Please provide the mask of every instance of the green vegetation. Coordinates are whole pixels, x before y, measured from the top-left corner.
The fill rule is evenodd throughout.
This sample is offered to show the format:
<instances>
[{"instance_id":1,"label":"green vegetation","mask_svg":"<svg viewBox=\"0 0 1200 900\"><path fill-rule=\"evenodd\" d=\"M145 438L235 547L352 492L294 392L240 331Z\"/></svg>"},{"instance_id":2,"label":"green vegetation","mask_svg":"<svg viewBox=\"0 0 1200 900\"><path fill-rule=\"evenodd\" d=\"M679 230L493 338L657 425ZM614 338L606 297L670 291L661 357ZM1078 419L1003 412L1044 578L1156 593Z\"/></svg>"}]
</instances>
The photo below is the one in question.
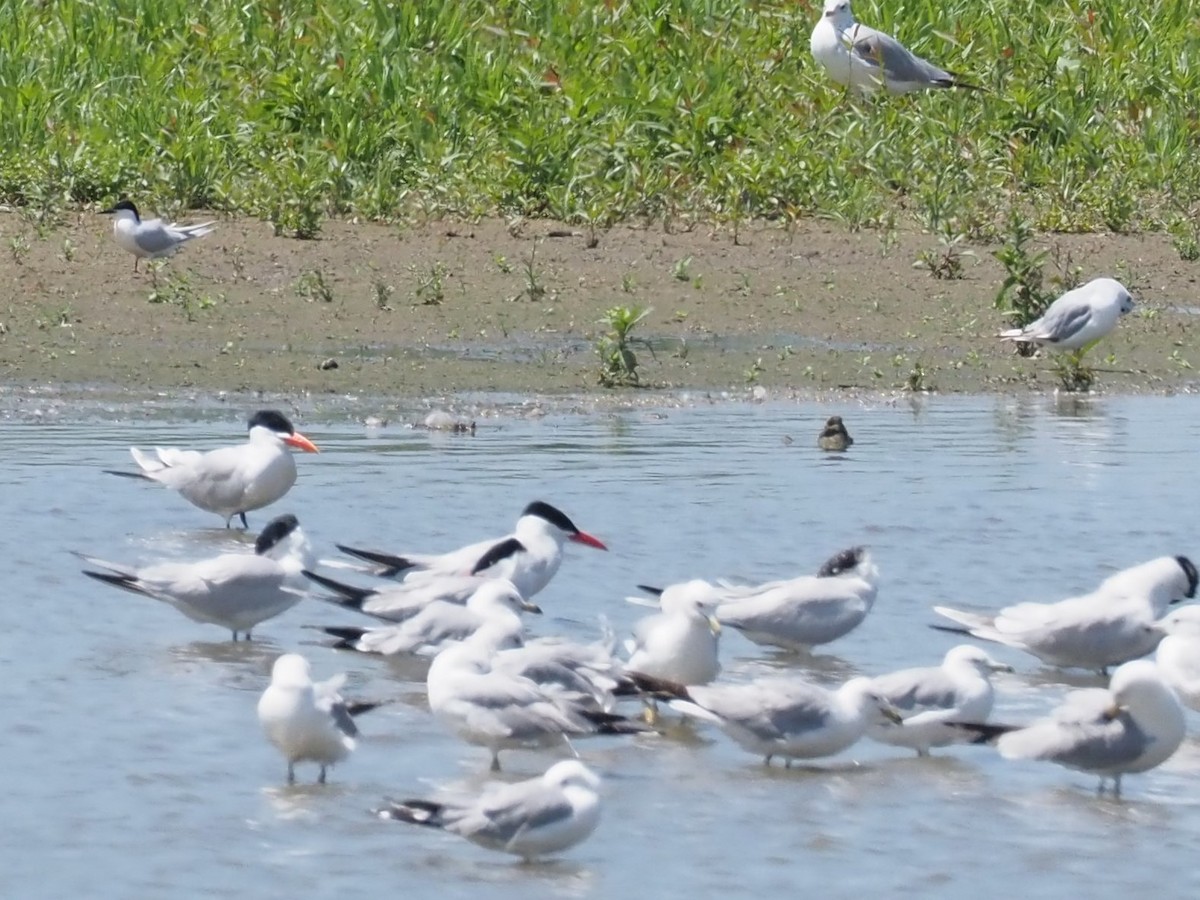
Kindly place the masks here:
<instances>
[{"instance_id":1,"label":"green vegetation","mask_svg":"<svg viewBox=\"0 0 1200 900\"><path fill-rule=\"evenodd\" d=\"M600 359L599 383L606 387L639 386L638 361L632 349L634 343L645 343L631 335L634 329L652 312L651 308L640 308L636 306L615 306L606 311L600 323L608 326L609 331L596 340L596 351Z\"/></svg>"},{"instance_id":2,"label":"green vegetation","mask_svg":"<svg viewBox=\"0 0 1200 900\"><path fill-rule=\"evenodd\" d=\"M0 201L43 211L130 195L165 214L196 207L237 211L270 220L281 233L314 237L326 216L352 214L379 220L442 214L552 216L596 229L639 216L670 225L702 219L723 222L821 215L858 228L893 222L897 211L937 233L993 238L1015 208L1038 230L1175 229L1182 253L1195 253L1196 239L1179 214L1200 207L1195 101L1200 89L1200 39L1191 5L1027 0L919 0L901 5L857 0L858 16L989 89L859 101L828 81L808 54L808 36L820 12L816 0L515 0L511 2L387 0L238 0L79 0L69 3L8 3L0 6L0 167Z\"/></svg>"}]
</instances>

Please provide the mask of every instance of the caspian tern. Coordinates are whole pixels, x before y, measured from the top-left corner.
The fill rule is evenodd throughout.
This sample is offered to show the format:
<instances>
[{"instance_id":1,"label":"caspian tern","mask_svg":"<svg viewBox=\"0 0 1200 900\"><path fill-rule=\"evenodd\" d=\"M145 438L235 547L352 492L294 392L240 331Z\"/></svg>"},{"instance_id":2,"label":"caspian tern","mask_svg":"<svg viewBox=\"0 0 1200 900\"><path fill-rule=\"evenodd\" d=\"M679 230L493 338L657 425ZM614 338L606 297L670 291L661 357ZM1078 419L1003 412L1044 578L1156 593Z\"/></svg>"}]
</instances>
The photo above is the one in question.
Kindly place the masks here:
<instances>
[{"instance_id":1,"label":"caspian tern","mask_svg":"<svg viewBox=\"0 0 1200 900\"><path fill-rule=\"evenodd\" d=\"M253 415L248 421L248 439L244 444L203 452L170 448L156 448L153 457L134 447L129 450L140 471L136 472L105 470L111 474L157 482L177 491L195 506L223 517L228 528L234 516L240 516L244 528L249 526L244 513L268 506L284 496L296 480L296 465L288 446L316 454L319 449L307 437L295 431L291 422L278 410L261 410Z\"/></svg>"},{"instance_id":2,"label":"caspian tern","mask_svg":"<svg viewBox=\"0 0 1200 900\"><path fill-rule=\"evenodd\" d=\"M937 606L934 611L959 624L955 626L932 626L940 630L961 633L1024 650L1050 665L1065 668L1074 667L1105 671L1107 667L1136 659L1154 651L1163 635L1147 627L1163 616L1171 603L1195 597L1199 578L1195 565L1185 556L1164 556L1113 574L1093 592L1054 603L1026 602L1010 606L991 616Z\"/></svg>"},{"instance_id":3,"label":"caspian tern","mask_svg":"<svg viewBox=\"0 0 1200 900\"><path fill-rule=\"evenodd\" d=\"M608 548L599 539L581 530L562 512L548 503L536 500L525 507L513 533L498 539L483 541L440 555L409 554L395 555L337 545L344 552L378 566L374 574L391 576L404 575L405 580L422 577L419 573L434 575L482 575L510 580L523 597L530 599L544 589L561 565L565 543L569 541L604 550Z\"/></svg>"},{"instance_id":4,"label":"caspian tern","mask_svg":"<svg viewBox=\"0 0 1200 900\"><path fill-rule=\"evenodd\" d=\"M564 850L581 842L595 831L600 815L599 777L577 760L565 760L554 764L543 775L513 784L488 787L481 796L436 802L422 799L391 802L375 812L379 817L442 829L488 849L514 854L528 861Z\"/></svg>"},{"instance_id":5,"label":"caspian tern","mask_svg":"<svg viewBox=\"0 0 1200 900\"><path fill-rule=\"evenodd\" d=\"M85 562L109 571L84 570L84 574L107 584L168 603L193 621L218 625L231 630L234 642L242 632L249 641L253 627L289 609L306 595L299 575L312 553L295 516L287 513L272 520L260 534L255 544L255 554L227 553L195 562L168 562L137 569L79 554Z\"/></svg>"},{"instance_id":6,"label":"caspian tern","mask_svg":"<svg viewBox=\"0 0 1200 900\"><path fill-rule=\"evenodd\" d=\"M190 225L181 225L165 222L159 218L142 220L135 204L128 200L122 200L101 213L114 215L113 232L115 243L135 256L135 273L141 258L152 259L171 255L187 241L210 234L215 228L215 223L211 221Z\"/></svg>"},{"instance_id":7,"label":"caspian tern","mask_svg":"<svg viewBox=\"0 0 1200 900\"><path fill-rule=\"evenodd\" d=\"M287 761L287 784L295 784L294 764L307 761L320 765L318 783L325 784L327 768L344 759L355 747L358 730L353 717L377 707L377 703L347 703L339 693L347 677L342 673L322 682L312 682L309 660L298 654L284 654L276 659L272 669L271 682L261 696L257 706L258 718L269 741L277 748Z\"/></svg>"}]
</instances>

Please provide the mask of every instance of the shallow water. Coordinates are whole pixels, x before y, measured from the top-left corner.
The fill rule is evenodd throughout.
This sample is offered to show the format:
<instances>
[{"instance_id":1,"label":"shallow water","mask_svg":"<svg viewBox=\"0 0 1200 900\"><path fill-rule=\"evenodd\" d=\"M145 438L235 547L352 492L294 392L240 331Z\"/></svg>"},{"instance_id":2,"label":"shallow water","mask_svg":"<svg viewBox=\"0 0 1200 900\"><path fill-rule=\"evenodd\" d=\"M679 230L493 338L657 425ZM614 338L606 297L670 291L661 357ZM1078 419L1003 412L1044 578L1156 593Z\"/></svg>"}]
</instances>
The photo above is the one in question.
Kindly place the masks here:
<instances>
[{"instance_id":1,"label":"shallow water","mask_svg":"<svg viewBox=\"0 0 1200 900\"><path fill-rule=\"evenodd\" d=\"M128 465L129 443L209 447L228 442L242 427L229 410L155 411L99 409L45 423L0 423L0 549L7 561L0 691L7 722L0 881L10 896L346 896L384 891L417 897L634 896L896 896L1027 895L1124 896L1148 884L1180 896L1200 887L1190 856L1200 821L1195 778L1200 752L1193 739L1160 770L1126 779L1124 800L1095 797L1095 779L1046 764L1005 762L986 748L952 748L924 761L867 741L825 763L789 770L766 767L708 728L677 728L670 735L581 741L581 756L606 777L604 818L594 838L547 865L523 866L444 834L375 820L367 811L382 798L487 781L487 753L452 739L425 710L419 668L326 650L306 624L360 621L312 599L258 628L255 643L233 645L221 629L192 623L165 606L90 583L68 549L127 562L207 555L246 539L163 489L102 474ZM474 438L306 417L302 428L324 452L299 459L300 481L282 504L251 517L252 528L276 512L295 511L321 554L338 541L395 550L438 550L506 531L528 499L547 498L611 546L609 554L576 547L539 601L547 612L533 630L593 638L603 613L621 634L644 610L621 601L636 585L700 576L791 577L850 543L870 543L885 582L867 623L810 661L818 678L936 663L955 638L929 629L932 603L1000 604L1020 599L1052 600L1090 587L1114 569L1164 553L1197 553L1194 460L1200 425L1193 398L1118 398L1060 404L1050 399L973 397L869 405L744 405L482 420ZM284 765L260 734L253 710L275 654L296 648L310 656L317 677L349 670L352 695L400 699L361 721L364 742L325 787L283 785ZM1059 674L1002 647L994 652L1019 670L999 678L996 719L1019 720L1047 710L1071 684L1098 683L1092 676ZM729 679L799 663L726 633L721 654ZM826 415L842 413L857 442L845 456L821 454L813 445ZM508 753L505 778L534 775L557 757L550 752Z\"/></svg>"}]
</instances>

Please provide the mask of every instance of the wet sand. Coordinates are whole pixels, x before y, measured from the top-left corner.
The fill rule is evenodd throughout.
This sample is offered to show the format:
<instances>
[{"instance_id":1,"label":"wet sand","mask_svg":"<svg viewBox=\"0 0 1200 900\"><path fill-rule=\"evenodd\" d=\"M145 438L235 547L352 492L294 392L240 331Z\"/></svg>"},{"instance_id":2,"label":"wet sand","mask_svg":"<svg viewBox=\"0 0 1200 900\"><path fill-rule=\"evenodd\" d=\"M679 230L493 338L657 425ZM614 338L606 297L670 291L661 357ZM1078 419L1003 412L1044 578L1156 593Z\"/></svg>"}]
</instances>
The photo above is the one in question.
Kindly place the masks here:
<instances>
[{"instance_id":1,"label":"wet sand","mask_svg":"<svg viewBox=\"0 0 1200 900\"><path fill-rule=\"evenodd\" d=\"M940 250L936 237L920 233L846 232L834 223L804 222L790 230L768 223L733 231L704 226L681 231L623 226L591 236L585 230L543 221L438 222L401 227L331 221L317 241L274 237L267 222L219 218L216 233L190 244L152 273L133 273L132 257L112 243L108 218L86 212L39 234L23 216L0 212L0 372L8 388L92 386L115 392L320 394L423 398L478 391L557 395L629 395L635 390L601 388L595 344L605 310L618 304L654 307L635 334L651 343L634 347L644 388L752 393L760 385L774 396L849 391L1029 392L1054 390L1059 382L1048 360L1020 358L993 337L1006 324L992 304L1004 274L988 247L969 247L960 279L938 279L913 265L921 252ZM1098 371L1094 389L1108 393L1165 392L1192 388L1198 263L1182 262L1166 236L1062 235L1046 239L1087 278L1110 274L1126 282L1141 305L1088 359Z\"/></svg>"}]
</instances>

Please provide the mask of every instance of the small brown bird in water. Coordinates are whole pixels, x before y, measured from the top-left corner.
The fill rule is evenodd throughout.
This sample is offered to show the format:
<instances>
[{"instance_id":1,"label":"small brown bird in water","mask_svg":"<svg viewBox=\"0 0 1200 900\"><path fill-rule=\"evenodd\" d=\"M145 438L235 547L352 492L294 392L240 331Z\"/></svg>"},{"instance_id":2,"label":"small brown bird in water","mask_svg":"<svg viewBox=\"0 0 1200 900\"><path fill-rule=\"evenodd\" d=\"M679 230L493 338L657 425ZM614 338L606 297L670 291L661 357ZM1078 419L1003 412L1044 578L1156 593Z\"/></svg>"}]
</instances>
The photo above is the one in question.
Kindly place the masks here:
<instances>
[{"instance_id":1,"label":"small brown bird in water","mask_svg":"<svg viewBox=\"0 0 1200 900\"><path fill-rule=\"evenodd\" d=\"M853 440L845 426L841 417L835 415L828 419L818 439L818 447L823 450L840 452L844 451L853 444Z\"/></svg>"}]
</instances>

